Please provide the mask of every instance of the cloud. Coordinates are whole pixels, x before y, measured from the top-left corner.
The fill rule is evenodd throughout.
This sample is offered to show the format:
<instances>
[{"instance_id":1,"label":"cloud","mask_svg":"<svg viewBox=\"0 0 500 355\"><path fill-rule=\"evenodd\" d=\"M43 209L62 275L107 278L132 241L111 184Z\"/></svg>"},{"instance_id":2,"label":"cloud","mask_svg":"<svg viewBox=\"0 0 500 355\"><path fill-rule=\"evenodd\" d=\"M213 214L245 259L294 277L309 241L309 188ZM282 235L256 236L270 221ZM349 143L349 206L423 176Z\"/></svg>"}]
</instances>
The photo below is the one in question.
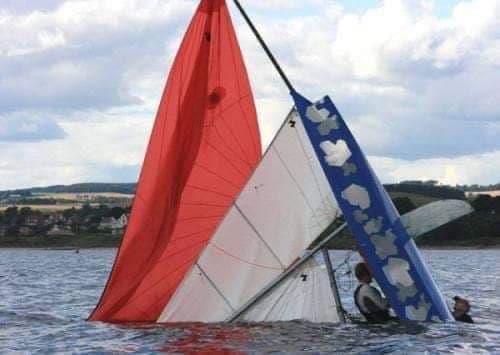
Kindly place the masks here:
<instances>
[{"instance_id":1,"label":"cloud","mask_svg":"<svg viewBox=\"0 0 500 355\"><path fill-rule=\"evenodd\" d=\"M297 87L314 100L329 93L369 154L406 159L432 158L437 156L450 157L489 152L500 148L499 138L491 135L491 123L500 120L500 46L500 6L493 0L460 1L450 12L450 17L442 18L435 15L435 4L431 1L385 0L376 7L360 13L348 13L337 5L325 2L321 13L298 18L263 21L262 31ZM265 80L277 82L277 88L281 87L279 79L270 75ZM271 89L265 94L277 96Z\"/></svg>"},{"instance_id":2,"label":"cloud","mask_svg":"<svg viewBox=\"0 0 500 355\"><path fill-rule=\"evenodd\" d=\"M21 15L15 15L5 11L0 13L0 112L30 109L61 110L104 109L119 106L140 104L141 100L134 91L134 74L159 69L166 54L167 44L178 36L177 27L187 21L193 2L177 0L163 2L155 0L137 1L89 1L69 1L62 3L52 11L43 12L37 11Z\"/></svg>"},{"instance_id":3,"label":"cloud","mask_svg":"<svg viewBox=\"0 0 500 355\"><path fill-rule=\"evenodd\" d=\"M0 142L5 142L20 143L45 140L63 139L66 135L63 129L55 122L49 118L24 117L23 115L13 115L4 117L0 116Z\"/></svg>"},{"instance_id":4,"label":"cloud","mask_svg":"<svg viewBox=\"0 0 500 355\"><path fill-rule=\"evenodd\" d=\"M2 9L10 13L21 14L27 14L33 12L33 3L29 0L2 0ZM66 1L67 0L37 0L36 7L37 11L46 11L53 10Z\"/></svg>"},{"instance_id":5,"label":"cloud","mask_svg":"<svg viewBox=\"0 0 500 355\"><path fill-rule=\"evenodd\" d=\"M103 182L131 182L136 181L142 161L152 121L144 119L143 113L127 114L118 110L100 114L96 114L86 119L77 119L59 123L66 133L65 139L34 141L26 141L21 144L14 144L0 141L0 190L23 187L98 181Z\"/></svg>"},{"instance_id":6,"label":"cloud","mask_svg":"<svg viewBox=\"0 0 500 355\"><path fill-rule=\"evenodd\" d=\"M500 158L500 149L487 153L467 155L451 158L442 158L440 157L427 159L407 160L376 156L369 157L378 176L385 182L397 182L405 180L436 180L442 183L451 185L462 184L495 184L499 182L500 176L500 166L498 162Z\"/></svg>"},{"instance_id":7,"label":"cloud","mask_svg":"<svg viewBox=\"0 0 500 355\"><path fill-rule=\"evenodd\" d=\"M500 179L500 172L493 163L499 159L500 113L500 7L495 0L458 1L446 17L436 15L437 0L378 0L372 8L342 7L340 2L314 0L310 2L273 0L244 3L247 9L295 86L314 101L329 93L384 181L392 182L404 179L431 178L450 183L497 183ZM86 181L126 181L137 175L168 70L197 2L193 0L126 0L42 0L35 2L5 0L0 5L0 123L0 172L0 188ZM292 106L288 91L233 5L229 2L255 96L263 142L268 144Z\"/></svg>"}]
</instances>

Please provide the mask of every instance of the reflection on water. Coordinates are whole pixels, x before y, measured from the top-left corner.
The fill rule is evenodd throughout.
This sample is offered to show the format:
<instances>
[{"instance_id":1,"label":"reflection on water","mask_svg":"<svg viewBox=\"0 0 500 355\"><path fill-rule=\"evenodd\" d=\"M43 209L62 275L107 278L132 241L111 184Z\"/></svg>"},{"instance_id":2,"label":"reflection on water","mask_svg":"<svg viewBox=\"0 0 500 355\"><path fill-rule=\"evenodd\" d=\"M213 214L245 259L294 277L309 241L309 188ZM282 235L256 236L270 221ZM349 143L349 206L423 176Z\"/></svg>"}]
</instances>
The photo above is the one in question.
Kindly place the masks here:
<instances>
[{"instance_id":1,"label":"reflection on water","mask_svg":"<svg viewBox=\"0 0 500 355\"><path fill-rule=\"evenodd\" d=\"M236 353L271 351L295 352L302 351L327 352L371 352L375 353L436 352L482 353L500 352L500 301L499 297L500 251L424 251L425 256L446 297L450 298L456 294L471 299L473 307L472 315L477 323L473 325L455 323L445 324L419 324L409 323L382 325L351 323L343 325L300 322L283 322L260 324L214 324L180 324L120 326L84 322L96 302L103 287L114 256L114 250L83 250L78 254L68 251L18 250L0 250L0 352L7 352L137 352L141 353L162 352L175 352L182 353L200 351ZM346 309L354 311L352 303L352 281L345 269L338 270L347 275L339 281ZM333 257L340 263L346 252L334 252Z\"/></svg>"}]
</instances>

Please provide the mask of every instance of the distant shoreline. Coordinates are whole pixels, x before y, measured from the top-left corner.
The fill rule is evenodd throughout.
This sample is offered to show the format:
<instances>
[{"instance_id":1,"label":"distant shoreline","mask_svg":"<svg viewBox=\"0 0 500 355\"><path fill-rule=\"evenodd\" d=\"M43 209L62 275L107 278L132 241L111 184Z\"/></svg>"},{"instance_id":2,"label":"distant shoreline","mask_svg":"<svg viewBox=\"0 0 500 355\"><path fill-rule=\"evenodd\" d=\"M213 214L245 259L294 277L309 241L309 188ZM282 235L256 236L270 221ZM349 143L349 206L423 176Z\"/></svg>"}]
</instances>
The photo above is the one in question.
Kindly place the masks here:
<instances>
[{"instance_id":1,"label":"distant shoreline","mask_svg":"<svg viewBox=\"0 0 500 355\"><path fill-rule=\"evenodd\" d=\"M95 249L108 248L118 248L121 239L121 235L99 234L81 234L83 235L69 236L55 236L17 237L0 237L0 249L32 249L55 250Z\"/></svg>"},{"instance_id":2,"label":"distant shoreline","mask_svg":"<svg viewBox=\"0 0 500 355\"><path fill-rule=\"evenodd\" d=\"M28 249L33 250L41 250L64 251L86 250L111 249L116 250L119 246L79 246L75 245L59 246L41 246L11 245L5 246L0 243L0 250ZM421 250L430 251L436 250L437 251L448 251L479 250L500 250L500 245L492 245L490 246L421 246L417 247ZM340 251L347 250L352 250L350 249L340 248L338 249L329 249L332 250Z\"/></svg>"},{"instance_id":3,"label":"distant shoreline","mask_svg":"<svg viewBox=\"0 0 500 355\"><path fill-rule=\"evenodd\" d=\"M23 247L11 246L0 246L0 250L41 250L60 251L91 250L101 250L99 249L106 250L110 249L115 250L119 248L117 247L44 247L29 247L21 246Z\"/></svg>"},{"instance_id":4,"label":"distant shoreline","mask_svg":"<svg viewBox=\"0 0 500 355\"><path fill-rule=\"evenodd\" d=\"M500 245L493 245L489 246L419 246L419 249L424 250L500 250Z\"/></svg>"}]
</instances>

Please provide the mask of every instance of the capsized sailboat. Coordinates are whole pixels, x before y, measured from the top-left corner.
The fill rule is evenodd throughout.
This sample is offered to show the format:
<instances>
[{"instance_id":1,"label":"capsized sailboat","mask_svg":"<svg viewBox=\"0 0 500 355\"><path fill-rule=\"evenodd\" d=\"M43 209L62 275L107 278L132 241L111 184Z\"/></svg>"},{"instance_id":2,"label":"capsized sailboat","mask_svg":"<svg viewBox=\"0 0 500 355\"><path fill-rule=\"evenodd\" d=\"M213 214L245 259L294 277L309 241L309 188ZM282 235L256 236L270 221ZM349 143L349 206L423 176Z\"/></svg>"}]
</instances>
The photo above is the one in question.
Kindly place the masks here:
<instances>
[{"instance_id":1,"label":"capsized sailboat","mask_svg":"<svg viewBox=\"0 0 500 355\"><path fill-rule=\"evenodd\" d=\"M329 98L314 104L298 93L286 77L239 3L235 2L289 88L296 107L290 113L260 161L260 143L254 104L243 61L224 0L202 0L186 34L170 74L157 116L140 178L131 218L107 285L99 303L89 319L113 322L142 321L159 322L267 321L299 319L321 322L343 320L335 293L329 292L332 276L327 264L320 263L313 257L338 230L311 250L320 235L342 214L355 234L361 252L371 266L377 280L400 318L416 320L449 320L451 316L438 289L399 217L342 118Z\"/></svg>"}]
</instances>

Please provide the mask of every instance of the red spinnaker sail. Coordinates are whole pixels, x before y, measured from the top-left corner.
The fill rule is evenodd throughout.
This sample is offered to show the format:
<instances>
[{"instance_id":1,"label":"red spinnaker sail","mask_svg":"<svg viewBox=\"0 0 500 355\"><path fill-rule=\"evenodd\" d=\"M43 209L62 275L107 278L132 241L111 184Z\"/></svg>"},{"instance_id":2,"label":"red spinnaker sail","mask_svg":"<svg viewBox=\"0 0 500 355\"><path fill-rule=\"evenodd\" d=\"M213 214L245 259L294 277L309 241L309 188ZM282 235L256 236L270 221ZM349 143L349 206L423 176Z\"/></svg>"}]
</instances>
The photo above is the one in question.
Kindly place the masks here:
<instances>
[{"instance_id":1,"label":"red spinnaker sail","mask_svg":"<svg viewBox=\"0 0 500 355\"><path fill-rule=\"evenodd\" d=\"M142 170L129 224L115 262L110 278L99 303L89 320L113 322L144 321L156 321L178 286L194 263L253 170L261 156L261 146L254 102L245 67L227 7L224 0L202 0L188 29L170 73L157 115Z\"/></svg>"}]
</instances>

